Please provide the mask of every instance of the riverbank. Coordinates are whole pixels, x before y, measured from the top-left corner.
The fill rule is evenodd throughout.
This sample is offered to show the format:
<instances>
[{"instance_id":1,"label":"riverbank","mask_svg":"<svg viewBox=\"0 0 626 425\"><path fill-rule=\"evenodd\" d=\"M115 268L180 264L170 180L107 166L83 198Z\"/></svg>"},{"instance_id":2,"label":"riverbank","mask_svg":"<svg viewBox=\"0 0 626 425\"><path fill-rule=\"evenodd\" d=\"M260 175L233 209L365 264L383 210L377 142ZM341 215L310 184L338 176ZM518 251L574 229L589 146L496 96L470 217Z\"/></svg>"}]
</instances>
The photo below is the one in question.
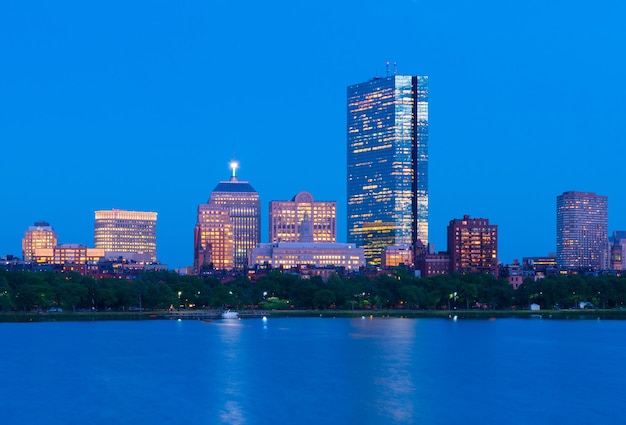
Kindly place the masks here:
<instances>
[{"instance_id":1,"label":"riverbank","mask_svg":"<svg viewBox=\"0 0 626 425\"><path fill-rule=\"evenodd\" d=\"M535 318L568 320L575 319L601 319L626 320L626 310L604 310L576 309L574 310L548 310L540 311L518 310L434 310L430 311L418 310L283 310L261 311L241 310L238 315L242 320L265 317L270 318L304 317L345 318L361 317L370 318L425 318L466 319L521 318ZM67 321L101 321L112 320L125 321L148 320L220 320L219 312L203 310L170 311L124 312L56 312L52 313L40 312L6 312L0 313L0 322L44 322Z\"/></svg>"}]
</instances>

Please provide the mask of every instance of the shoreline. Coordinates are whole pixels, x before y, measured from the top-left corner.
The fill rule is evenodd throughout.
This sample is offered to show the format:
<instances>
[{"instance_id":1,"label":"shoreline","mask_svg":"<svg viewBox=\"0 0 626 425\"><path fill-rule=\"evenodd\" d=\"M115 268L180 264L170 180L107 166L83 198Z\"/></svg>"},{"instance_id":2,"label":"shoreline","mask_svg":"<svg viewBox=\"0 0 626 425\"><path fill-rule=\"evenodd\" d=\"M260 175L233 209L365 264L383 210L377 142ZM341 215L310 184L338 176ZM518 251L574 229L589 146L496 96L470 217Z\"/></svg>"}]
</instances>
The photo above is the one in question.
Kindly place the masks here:
<instances>
[{"instance_id":1,"label":"shoreline","mask_svg":"<svg viewBox=\"0 0 626 425\"><path fill-rule=\"evenodd\" d=\"M528 310L371 310L329 310L275 310L269 311L239 310L239 319L244 320L256 319L264 317L271 318L312 318L316 317L329 318L410 318L471 319L520 318L533 319L537 318L563 320L590 319L626 320L626 310L617 309L613 310L591 309L553 310L532 311ZM184 311L105 312L0 312L0 323L56 322L65 321L95 321L118 320L126 321L149 320L223 320L215 310L189 310Z\"/></svg>"}]
</instances>

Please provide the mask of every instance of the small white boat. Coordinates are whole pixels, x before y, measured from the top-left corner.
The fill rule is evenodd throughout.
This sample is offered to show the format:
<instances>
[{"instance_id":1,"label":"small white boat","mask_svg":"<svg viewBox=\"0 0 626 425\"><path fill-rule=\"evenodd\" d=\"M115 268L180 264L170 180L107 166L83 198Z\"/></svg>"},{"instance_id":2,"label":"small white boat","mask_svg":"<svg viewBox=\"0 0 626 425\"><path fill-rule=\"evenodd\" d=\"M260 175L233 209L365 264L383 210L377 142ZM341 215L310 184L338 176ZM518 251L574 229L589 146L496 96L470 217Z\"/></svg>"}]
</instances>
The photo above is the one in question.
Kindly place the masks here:
<instances>
[{"instance_id":1,"label":"small white boat","mask_svg":"<svg viewBox=\"0 0 626 425\"><path fill-rule=\"evenodd\" d=\"M226 310L226 311L222 313L222 318L225 319L238 319L238 312L233 311L229 310Z\"/></svg>"}]
</instances>

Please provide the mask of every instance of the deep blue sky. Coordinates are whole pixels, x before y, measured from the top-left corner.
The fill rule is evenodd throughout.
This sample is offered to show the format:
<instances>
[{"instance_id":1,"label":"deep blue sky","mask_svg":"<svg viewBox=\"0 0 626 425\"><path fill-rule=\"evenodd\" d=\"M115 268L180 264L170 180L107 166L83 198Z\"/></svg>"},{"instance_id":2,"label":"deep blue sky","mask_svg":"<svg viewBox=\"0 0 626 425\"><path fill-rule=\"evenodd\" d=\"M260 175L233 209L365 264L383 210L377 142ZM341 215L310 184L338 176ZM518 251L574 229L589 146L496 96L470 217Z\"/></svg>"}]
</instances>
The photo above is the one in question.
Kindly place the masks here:
<instances>
[{"instance_id":1,"label":"deep blue sky","mask_svg":"<svg viewBox=\"0 0 626 425\"><path fill-rule=\"evenodd\" d=\"M267 213L270 200L290 199L301 190L310 191L317 200L338 200L339 241L345 241L346 86L385 74L385 61L397 62L398 73L430 76L430 235L439 250L446 250L446 225L466 213L499 224L501 261L555 251L555 197L566 190L592 191L609 197L609 231L626 229L626 196L622 163L626 150L626 58L624 54L626 4L621 0L595 2L528 0L524 2L371 0L296 2L238 2L225 0L84 2L80 1L9 0L0 3L0 178L3 187L0 208L0 253L21 255L22 233L36 221L46 220L58 231L60 242L93 245L94 210L115 208L158 212L158 259L174 268L193 263L193 233L198 205L205 202L218 181L229 178L228 162L235 157L241 164L239 176L253 185L262 199L262 241L267 241Z\"/></svg>"}]
</instances>

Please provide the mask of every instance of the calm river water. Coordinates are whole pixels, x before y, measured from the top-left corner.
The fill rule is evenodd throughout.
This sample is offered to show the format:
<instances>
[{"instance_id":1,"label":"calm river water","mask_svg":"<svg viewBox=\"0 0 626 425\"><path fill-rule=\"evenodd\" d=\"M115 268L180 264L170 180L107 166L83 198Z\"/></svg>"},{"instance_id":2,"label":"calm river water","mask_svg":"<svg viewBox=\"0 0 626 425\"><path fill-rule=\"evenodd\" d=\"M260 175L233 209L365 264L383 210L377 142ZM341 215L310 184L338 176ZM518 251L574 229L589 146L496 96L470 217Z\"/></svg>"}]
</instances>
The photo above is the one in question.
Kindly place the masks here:
<instances>
[{"instance_id":1,"label":"calm river water","mask_svg":"<svg viewBox=\"0 0 626 425\"><path fill-rule=\"evenodd\" d=\"M4 424L360 424L462 424L626 423L626 413L622 407L626 377L626 321L588 320L505 319L491 320L399 319L270 318L266 320L172 321L28 323L0 323L0 421Z\"/></svg>"}]
</instances>

